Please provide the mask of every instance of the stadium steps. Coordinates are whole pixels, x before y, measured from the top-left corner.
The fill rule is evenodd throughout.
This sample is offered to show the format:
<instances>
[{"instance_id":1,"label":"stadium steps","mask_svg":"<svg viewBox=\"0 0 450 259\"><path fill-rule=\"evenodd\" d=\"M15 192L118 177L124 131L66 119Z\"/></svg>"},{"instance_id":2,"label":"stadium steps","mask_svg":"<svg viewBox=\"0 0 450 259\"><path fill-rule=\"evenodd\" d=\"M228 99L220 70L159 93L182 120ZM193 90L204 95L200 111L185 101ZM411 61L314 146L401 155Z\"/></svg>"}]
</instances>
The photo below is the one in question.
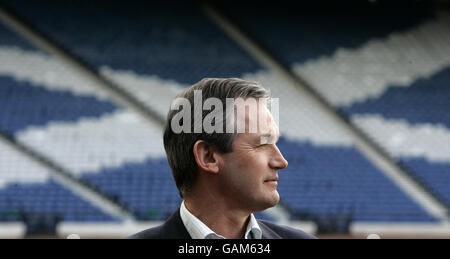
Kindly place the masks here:
<instances>
[{"instance_id":1,"label":"stadium steps","mask_svg":"<svg viewBox=\"0 0 450 259\"><path fill-rule=\"evenodd\" d=\"M44 154L37 151L14 137L11 132L0 131L0 138L2 142L6 143L29 158L45 168L50 172L55 180L67 187L85 199L102 209L105 213L121 220L129 221L133 221L133 215L129 212L129 208L101 192L93 186L79 178L73 173L60 165L55 161L49 158ZM86 66L71 57L65 52L63 48L53 44L50 40L16 17L0 6L0 19L13 31L15 31L38 47L60 58L66 62L67 66L79 73L83 73L87 77L95 82L101 89L106 90L110 98L115 100L148 117L162 121L162 119L152 115L152 112L140 106L138 102L119 91L111 90L114 89L114 85L99 77Z\"/></svg>"},{"instance_id":2,"label":"stadium steps","mask_svg":"<svg viewBox=\"0 0 450 259\"><path fill-rule=\"evenodd\" d=\"M150 105L139 99L143 96L137 96L130 93L133 88L121 83L120 79L115 78L113 72L106 68L97 69L87 62L83 61L74 54L67 50L67 46L64 46L52 39L52 35L44 34L22 19L15 13L11 14L11 9L7 12L3 11L3 17L8 23L12 27L30 41L42 49L64 61L66 65L90 78L98 86L106 90L109 94L110 98L127 109L140 115L150 121L152 125L159 124L161 128L165 114L161 113L158 109L153 110L154 106ZM96 178L96 176L90 176L87 174L82 177L83 183L89 186L91 183L91 178ZM277 219L280 213L276 213L267 212L270 215L258 214L258 217L273 220L270 214L276 215ZM170 88L161 89L167 92ZM140 89L135 89L137 93ZM285 219L289 217L285 215ZM166 107L162 106L163 110ZM73 172L69 174L75 174Z\"/></svg>"},{"instance_id":3,"label":"stadium steps","mask_svg":"<svg viewBox=\"0 0 450 259\"><path fill-rule=\"evenodd\" d=\"M53 162L16 141L0 130L0 141L4 144L9 146L24 155L26 158L31 160L47 170L53 178L57 182L68 188L81 197L100 208L104 213L120 220L129 220L132 219L125 209L119 206L104 195L92 189L87 187L85 183L80 182L79 179L72 177L74 176Z\"/></svg>"},{"instance_id":4,"label":"stadium steps","mask_svg":"<svg viewBox=\"0 0 450 259\"><path fill-rule=\"evenodd\" d=\"M44 34L25 21L18 14L4 6L0 5L0 18L14 31L33 44L38 48L60 59L69 67L73 70L82 74L108 93L108 96L118 104L123 106L139 114L145 118L163 124L165 120L165 118L148 106L144 104L137 98L126 91L111 80L101 75L94 69L80 59L73 55L62 46L48 36Z\"/></svg>"},{"instance_id":5,"label":"stadium steps","mask_svg":"<svg viewBox=\"0 0 450 259\"><path fill-rule=\"evenodd\" d=\"M295 85L297 80L299 80L299 78L297 78L292 82L290 82L294 85ZM282 69L277 72L279 73L283 73L284 68L282 68ZM276 70L278 68L275 67L274 69ZM99 74L95 75L97 78L98 75ZM68 57L69 59L73 57ZM269 57L269 59L270 59L270 58ZM269 62L270 62L270 61L269 60ZM264 63L264 62L263 61L263 63ZM88 66L88 68L89 68L89 67ZM287 78L288 78L288 77L287 76ZM301 79L300 78L300 80L301 80ZM120 95L120 94L119 93L119 95Z\"/></svg>"}]
</instances>

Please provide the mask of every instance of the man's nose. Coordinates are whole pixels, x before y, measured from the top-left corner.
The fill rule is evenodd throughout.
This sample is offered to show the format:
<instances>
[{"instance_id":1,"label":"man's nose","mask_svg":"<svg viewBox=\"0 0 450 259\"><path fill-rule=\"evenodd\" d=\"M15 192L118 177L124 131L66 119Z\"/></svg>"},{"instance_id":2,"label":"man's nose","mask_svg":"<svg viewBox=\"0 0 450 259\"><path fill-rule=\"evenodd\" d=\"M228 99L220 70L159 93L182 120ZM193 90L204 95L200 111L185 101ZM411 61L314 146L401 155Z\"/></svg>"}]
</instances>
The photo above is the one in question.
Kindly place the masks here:
<instances>
[{"instance_id":1,"label":"man's nose","mask_svg":"<svg viewBox=\"0 0 450 259\"><path fill-rule=\"evenodd\" d=\"M276 145L274 145L274 155L270 161L270 167L276 169L283 169L287 167L288 165L288 161L285 159Z\"/></svg>"}]
</instances>

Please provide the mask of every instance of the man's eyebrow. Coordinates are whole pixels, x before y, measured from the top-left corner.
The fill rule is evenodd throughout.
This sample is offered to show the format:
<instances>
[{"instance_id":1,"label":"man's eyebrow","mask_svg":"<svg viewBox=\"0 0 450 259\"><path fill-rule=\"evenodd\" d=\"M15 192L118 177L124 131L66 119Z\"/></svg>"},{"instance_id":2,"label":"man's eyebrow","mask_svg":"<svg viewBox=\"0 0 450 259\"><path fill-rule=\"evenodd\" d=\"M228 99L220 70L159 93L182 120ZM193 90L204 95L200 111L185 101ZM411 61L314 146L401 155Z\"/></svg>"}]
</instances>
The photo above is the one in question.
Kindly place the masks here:
<instances>
[{"instance_id":1,"label":"man's eyebrow","mask_svg":"<svg viewBox=\"0 0 450 259\"><path fill-rule=\"evenodd\" d=\"M280 134L266 133L267 134L262 134L261 137L275 137L277 140L280 136Z\"/></svg>"},{"instance_id":2,"label":"man's eyebrow","mask_svg":"<svg viewBox=\"0 0 450 259\"><path fill-rule=\"evenodd\" d=\"M267 134L263 134L259 136L260 142L269 142L269 140L275 140L273 141L277 142L280 136L280 134L279 134L265 133Z\"/></svg>"}]
</instances>

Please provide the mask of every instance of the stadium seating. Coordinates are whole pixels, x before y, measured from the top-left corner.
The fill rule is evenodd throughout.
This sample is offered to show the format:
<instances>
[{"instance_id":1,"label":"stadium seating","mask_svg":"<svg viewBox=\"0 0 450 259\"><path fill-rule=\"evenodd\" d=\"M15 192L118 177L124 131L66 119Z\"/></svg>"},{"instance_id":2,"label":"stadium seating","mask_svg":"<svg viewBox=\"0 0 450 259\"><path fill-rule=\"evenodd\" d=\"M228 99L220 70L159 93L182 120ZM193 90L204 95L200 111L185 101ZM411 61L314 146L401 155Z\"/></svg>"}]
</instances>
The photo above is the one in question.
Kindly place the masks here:
<instances>
[{"instance_id":1,"label":"stadium seating","mask_svg":"<svg viewBox=\"0 0 450 259\"><path fill-rule=\"evenodd\" d=\"M119 168L106 169L102 169L100 173L87 173L82 176L84 180L97 187L112 196L116 196L123 203L130 207L139 219L144 220L160 220L164 219L177 209L181 201L166 160L164 159L149 159L144 163L126 163Z\"/></svg>"},{"instance_id":2,"label":"stadium seating","mask_svg":"<svg viewBox=\"0 0 450 259\"><path fill-rule=\"evenodd\" d=\"M285 157L289 162L288 168L279 172L280 180L279 189L282 202L290 207L298 216L313 220L321 216L346 216L357 221L384 221L388 222L405 221L411 222L418 221L435 221L428 213L414 202L366 159L354 149L342 147L316 147L308 143L295 143L280 139L279 148L284 151Z\"/></svg>"},{"instance_id":3,"label":"stadium seating","mask_svg":"<svg viewBox=\"0 0 450 259\"><path fill-rule=\"evenodd\" d=\"M122 3L114 3L104 10L103 5L94 5L87 6L74 2L68 5L53 1L45 1L35 6L31 5L20 5L19 11L26 15L38 28L96 69L106 68L116 71L129 71L141 75L152 75L156 74L159 78L173 80L179 83L192 83L202 78L205 71L211 76L223 77L238 76L242 73L259 69L260 65L251 59L204 16L199 9L180 3L172 9L167 9L170 5L159 3L141 6L141 4L124 7ZM126 164L111 168L106 168L96 172L82 172L82 179L130 208L140 220L162 220L178 206L180 201L167 164L163 158L154 159L150 158L145 163ZM97 112L96 117L101 116L99 107L88 105L85 109ZM142 184L136 187L127 185L125 178ZM62 27L58 26L51 17L43 18L44 13L51 13ZM163 115L167 112L168 105L164 103L159 105ZM96 37L87 37L75 32L81 29L88 35L96 35ZM106 112L115 111L115 107L105 105ZM151 92L131 86L136 89L135 95L140 96L139 91ZM178 23L180 17L186 19L186 23ZM270 219L268 215L258 214L262 218ZM63 153L55 160L62 160L61 156L68 155ZM65 120L75 120L66 115ZM148 181L156 176L156 182ZM105 30L105 24L108 24L109 30ZM95 17L88 15L94 13Z\"/></svg>"},{"instance_id":4,"label":"stadium seating","mask_svg":"<svg viewBox=\"0 0 450 259\"><path fill-rule=\"evenodd\" d=\"M199 8L186 1L169 1L135 2L124 5L122 1L109 1L107 5L96 3L87 5L77 1L71 1L63 3L59 1L46 0L39 2L32 3L25 1L5 2L5 5L11 7L40 30L96 69L107 67L111 69L130 71L143 75L156 75L162 79L171 80L186 84L191 84L200 80L206 74L210 77L225 77L238 76L244 73L258 70L262 67L213 24L202 12Z\"/></svg>"},{"instance_id":5,"label":"stadium seating","mask_svg":"<svg viewBox=\"0 0 450 259\"><path fill-rule=\"evenodd\" d=\"M106 113L110 113L116 110L117 106L109 102L96 100L94 97L78 97L69 92L57 91L49 91L42 87L18 81L9 77L0 76L0 84L3 86L0 89L0 120L1 130L12 135L16 132L32 126L43 126L52 121L75 121L80 118L98 117Z\"/></svg>"},{"instance_id":6,"label":"stadium seating","mask_svg":"<svg viewBox=\"0 0 450 259\"><path fill-rule=\"evenodd\" d=\"M377 143L429 189L450 205L448 193L446 173L450 167L450 154L447 149L449 142L447 135L449 124L447 101L450 97L448 90L450 79L449 38L445 36L449 34L449 9L435 9L424 3L405 9L400 6L387 8L378 8L377 4L360 3L364 8L337 7L333 9L311 7L307 8L285 8L286 6L259 5L258 7L244 3L237 9L233 4L222 2L221 6L234 20L248 34L310 85L319 94Z\"/></svg>"},{"instance_id":7,"label":"stadium seating","mask_svg":"<svg viewBox=\"0 0 450 259\"><path fill-rule=\"evenodd\" d=\"M102 211L97 207L49 177L49 173L24 155L6 145L0 144L0 221L26 221L31 215L40 215L57 217L62 221L70 222L101 221L116 221L119 220ZM75 97L72 93L49 91L41 86L19 81L3 71L0 74L0 130L6 136L14 138L14 134L28 127L42 126L52 121L73 121L80 117L98 116L104 112L110 112L116 108L111 103L96 101L92 98ZM0 55L2 62L8 62L7 57L3 54L9 49L19 49L27 51L38 52L35 48L19 37L8 30L0 22L0 47L4 53Z\"/></svg>"},{"instance_id":8,"label":"stadium seating","mask_svg":"<svg viewBox=\"0 0 450 259\"><path fill-rule=\"evenodd\" d=\"M400 162L414 174L418 179L421 183L432 188L432 189L445 203L450 204L450 192L448 187L450 183L449 171L449 167L450 167L448 162L430 162L423 158L402 158Z\"/></svg>"},{"instance_id":9,"label":"stadium seating","mask_svg":"<svg viewBox=\"0 0 450 259\"><path fill-rule=\"evenodd\" d=\"M48 215L58 217L60 221L71 222L92 222L117 221L119 220L103 212L88 202L84 200L77 195L53 180L49 180L48 182L35 184L31 183L27 184L18 183L10 184L0 189L0 221L19 221L26 220L26 217L32 215Z\"/></svg>"},{"instance_id":10,"label":"stadium seating","mask_svg":"<svg viewBox=\"0 0 450 259\"><path fill-rule=\"evenodd\" d=\"M214 25L199 9L186 4L138 3L123 5L122 1L104 5L93 3L85 6L82 2L39 1L25 4L21 1L14 1L6 4L42 32L103 76L112 80L138 98L145 95L147 104L165 116L171 95L159 96L152 91L176 92L204 77L239 77L250 78L269 73ZM134 136L122 120L114 121L113 127L104 127L104 121L124 111L110 100L100 98L98 93L79 95L74 93L76 87L65 91L54 91L47 85L34 85L2 74L0 94L0 126L3 131L67 167L87 184L128 208L140 220L163 220L178 207L181 200L176 189L160 143L161 125L142 126L142 132L157 132ZM280 173L279 189L283 204L292 211L292 219L304 218L313 219L321 216L348 215L357 221L373 221L394 222L403 221L432 222L436 220L388 179L380 170L373 165L351 144L345 145L340 142L320 144L302 135L303 139L287 137L280 139L279 146L289 163L289 167ZM373 15L359 14L355 19L364 21L353 27L353 20L344 19L348 12L331 18L327 12L302 15L290 14L278 19L253 19L255 14L247 11L246 15L234 15L249 33L262 43L296 71L298 64L308 64L334 54L341 48L358 48L371 39L387 37L392 33L413 27L432 15L422 12L408 14L415 19L397 19L396 12L380 23L372 24ZM87 211L86 215L72 214L73 208L42 207L65 214L64 220L112 220L87 205L51 182L47 184L19 186L30 193L41 188L53 194L66 196L77 209ZM1 30L0 44L35 52L32 47L14 41ZM293 131L304 132L309 125L302 124L282 112L281 121L290 121ZM41 145L33 136L38 133L45 136L61 136L45 146ZM323 126L321 115L309 114L311 123L325 131L330 129ZM68 140L85 149L76 154L71 150L61 148ZM282 99L287 110L295 106L301 107L297 99ZM102 155L108 156L94 167L85 166ZM11 196L19 191L10 186L0 190ZM159 150L155 155L143 147L152 144ZM350 116L349 107L332 103ZM122 142L110 132L122 131ZM83 131L69 131L77 126L88 125ZM295 96L294 91L289 89L279 95ZM284 85L275 79L271 84L277 94L276 85ZM266 214L258 213L257 217L275 220ZM332 94L320 89L315 89L326 97ZM114 143L116 150L107 150L108 143ZM58 135L52 130L59 126L62 133ZM31 196L24 196L23 203L27 204ZM323 15L319 21L311 21L318 15ZM162 91L157 85L166 86Z\"/></svg>"},{"instance_id":11,"label":"stadium seating","mask_svg":"<svg viewBox=\"0 0 450 259\"><path fill-rule=\"evenodd\" d=\"M450 116L447 111L448 105L448 99L450 96L450 90L448 86L450 81L450 68L446 68L427 78L420 78L410 85L408 87L393 85L378 98L373 98L363 101L354 103L350 106L342 108L342 111L350 116L354 114L377 114L387 119L401 119L407 121L410 125L431 124L437 125L441 124L450 130Z\"/></svg>"},{"instance_id":12,"label":"stadium seating","mask_svg":"<svg viewBox=\"0 0 450 259\"><path fill-rule=\"evenodd\" d=\"M398 161L423 184L427 186L445 202L450 206L450 194L448 190L448 184L450 184L450 178L447 173L450 168L449 154L445 147L447 142L445 135L432 133L436 130L444 132L448 132L450 128L450 119L448 116L448 101L450 97L449 87L450 77L450 69L447 68L426 79L420 79L416 81L408 87L392 86L379 97L356 103L348 107L342 109L346 114L364 117L364 115L374 115L382 117L388 120L400 120L414 130L415 127L428 129L427 139L416 138L414 142L409 145L419 150L418 154L410 156L396 154ZM389 150L396 149L391 138L383 139L374 129L369 127L364 123L359 123L370 133ZM389 132L400 134L394 127ZM434 158L439 155L439 159Z\"/></svg>"},{"instance_id":13,"label":"stadium seating","mask_svg":"<svg viewBox=\"0 0 450 259\"><path fill-rule=\"evenodd\" d=\"M237 9L233 2L221 1L217 6L247 33L263 47L267 49L286 65L291 65L316 61L321 58L334 55L340 49L353 49L365 44L370 39L386 37L393 32L407 30L436 15L432 9L418 5L405 8L401 6L395 7L379 8L364 2L350 6L337 3L326 7L320 4L313 5L294 3L277 5L267 2L257 5L250 3L242 2Z\"/></svg>"}]
</instances>

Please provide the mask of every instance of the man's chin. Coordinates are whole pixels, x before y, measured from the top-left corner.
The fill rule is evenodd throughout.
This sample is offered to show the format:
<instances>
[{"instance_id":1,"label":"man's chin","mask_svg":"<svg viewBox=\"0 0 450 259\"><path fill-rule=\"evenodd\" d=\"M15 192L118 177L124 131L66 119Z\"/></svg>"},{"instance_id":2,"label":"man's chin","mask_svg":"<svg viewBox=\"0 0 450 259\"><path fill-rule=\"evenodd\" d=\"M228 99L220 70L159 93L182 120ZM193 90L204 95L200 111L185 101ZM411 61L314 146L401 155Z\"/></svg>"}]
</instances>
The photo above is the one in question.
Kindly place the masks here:
<instances>
[{"instance_id":1,"label":"man's chin","mask_svg":"<svg viewBox=\"0 0 450 259\"><path fill-rule=\"evenodd\" d=\"M277 205L278 204L280 200L280 195L279 197L278 192L275 192L277 193L272 195L274 196L266 199L265 200L265 201L261 203L259 207L260 207L258 211L262 211L273 207Z\"/></svg>"},{"instance_id":2,"label":"man's chin","mask_svg":"<svg viewBox=\"0 0 450 259\"><path fill-rule=\"evenodd\" d=\"M280 199L280 197L278 193L277 194L275 199L274 197L274 200L270 207L274 207L275 206L279 203Z\"/></svg>"}]
</instances>

